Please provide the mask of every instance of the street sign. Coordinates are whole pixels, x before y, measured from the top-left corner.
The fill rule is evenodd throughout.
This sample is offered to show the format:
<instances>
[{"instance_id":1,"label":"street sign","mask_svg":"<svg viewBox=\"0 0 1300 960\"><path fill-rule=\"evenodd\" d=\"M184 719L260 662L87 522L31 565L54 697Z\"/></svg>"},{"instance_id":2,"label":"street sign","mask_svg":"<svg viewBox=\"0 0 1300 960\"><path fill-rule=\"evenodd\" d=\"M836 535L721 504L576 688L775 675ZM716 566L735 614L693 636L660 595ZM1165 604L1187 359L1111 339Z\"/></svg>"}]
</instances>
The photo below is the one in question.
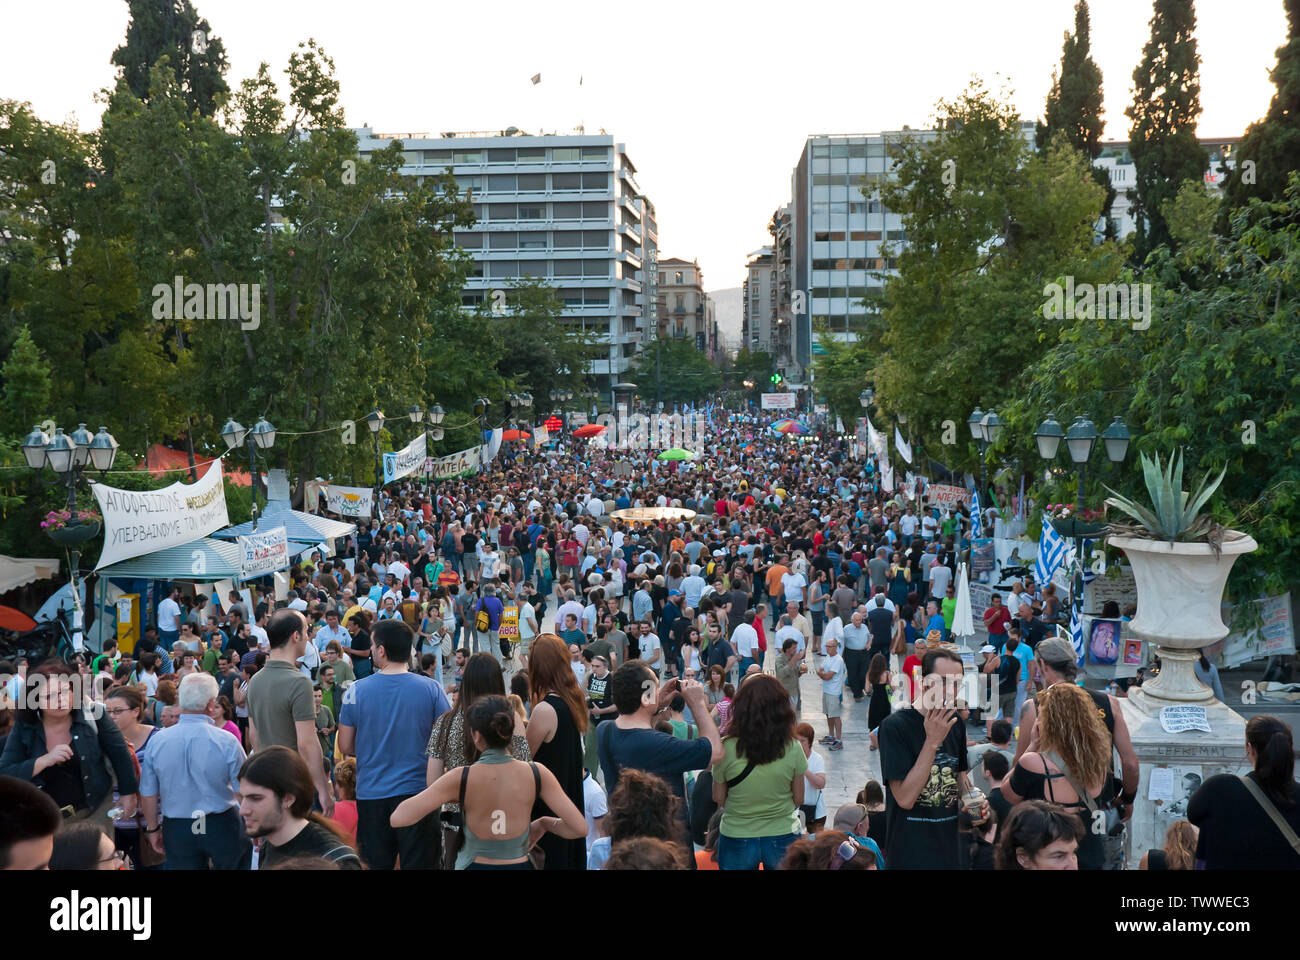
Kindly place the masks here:
<instances>
[{"instance_id":1,"label":"street sign","mask_svg":"<svg viewBox=\"0 0 1300 960\"><path fill-rule=\"evenodd\" d=\"M797 406L796 396L793 392L769 392L761 395L761 409L793 409Z\"/></svg>"}]
</instances>

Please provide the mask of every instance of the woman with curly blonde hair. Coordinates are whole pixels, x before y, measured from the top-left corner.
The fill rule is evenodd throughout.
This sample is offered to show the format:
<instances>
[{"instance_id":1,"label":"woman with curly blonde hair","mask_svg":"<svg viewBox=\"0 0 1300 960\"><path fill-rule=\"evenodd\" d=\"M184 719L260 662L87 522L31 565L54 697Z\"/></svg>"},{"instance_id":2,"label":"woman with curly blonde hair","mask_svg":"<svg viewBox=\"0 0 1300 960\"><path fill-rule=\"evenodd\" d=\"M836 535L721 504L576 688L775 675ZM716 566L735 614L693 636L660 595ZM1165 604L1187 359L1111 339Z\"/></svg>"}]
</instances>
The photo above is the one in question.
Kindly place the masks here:
<instances>
[{"instance_id":1,"label":"woman with curly blonde hair","mask_svg":"<svg viewBox=\"0 0 1300 960\"><path fill-rule=\"evenodd\" d=\"M1166 831L1162 848L1148 850L1141 858L1138 870L1193 870L1199 831L1190 821L1184 819L1173 822Z\"/></svg>"},{"instance_id":2,"label":"woman with curly blonde hair","mask_svg":"<svg viewBox=\"0 0 1300 960\"><path fill-rule=\"evenodd\" d=\"M1085 691L1074 684L1057 683L1037 696L1037 721L1027 749L1016 764L1003 788L1003 796L1013 804L1030 799L1046 800L1078 815L1084 827L1084 835L1077 850L1079 870L1102 869L1105 858L1103 834L1093 829L1093 814L1079 790L1085 790L1101 816L1115 798L1114 778L1111 774L1111 739L1093 701Z\"/></svg>"}]
</instances>

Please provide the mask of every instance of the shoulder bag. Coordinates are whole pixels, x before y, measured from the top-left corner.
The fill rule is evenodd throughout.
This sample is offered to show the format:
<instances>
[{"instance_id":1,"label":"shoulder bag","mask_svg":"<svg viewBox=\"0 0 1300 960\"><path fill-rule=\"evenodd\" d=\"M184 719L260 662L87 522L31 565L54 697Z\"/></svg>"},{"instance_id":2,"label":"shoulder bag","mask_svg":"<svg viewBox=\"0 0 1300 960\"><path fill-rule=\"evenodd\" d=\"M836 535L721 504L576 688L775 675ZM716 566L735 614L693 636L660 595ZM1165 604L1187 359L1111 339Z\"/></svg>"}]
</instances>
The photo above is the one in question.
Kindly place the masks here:
<instances>
[{"instance_id":1,"label":"shoulder bag","mask_svg":"<svg viewBox=\"0 0 1300 960\"><path fill-rule=\"evenodd\" d=\"M1300 855L1300 839L1276 807L1268 798L1260 786L1254 781L1245 776L1238 776L1248 791L1278 828L1294 852Z\"/></svg>"}]
</instances>

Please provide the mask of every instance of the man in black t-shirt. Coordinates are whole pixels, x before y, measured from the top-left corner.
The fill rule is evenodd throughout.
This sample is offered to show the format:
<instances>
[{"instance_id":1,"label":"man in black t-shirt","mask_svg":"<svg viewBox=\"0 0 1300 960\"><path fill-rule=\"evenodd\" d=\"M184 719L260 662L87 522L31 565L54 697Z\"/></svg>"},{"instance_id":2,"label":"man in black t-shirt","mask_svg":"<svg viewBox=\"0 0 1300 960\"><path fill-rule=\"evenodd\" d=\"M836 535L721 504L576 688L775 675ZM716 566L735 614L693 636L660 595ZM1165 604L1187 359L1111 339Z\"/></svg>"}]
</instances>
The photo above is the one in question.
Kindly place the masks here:
<instances>
[{"instance_id":1,"label":"man in black t-shirt","mask_svg":"<svg viewBox=\"0 0 1300 960\"><path fill-rule=\"evenodd\" d=\"M307 764L299 754L289 748L277 745L260 750L246 761L239 773L240 813L249 837L264 837L259 854L258 869L270 869L293 857L320 858L337 864L340 869L361 870L363 864L353 848L317 814L312 812L312 803L316 793Z\"/></svg>"},{"instance_id":2,"label":"man in black t-shirt","mask_svg":"<svg viewBox=\"0 0 1300 960\"><path fill-rule=\"evenodd\" d=\"M891 869L959 869L958 815L962 796L969 792L966 731L955 708L964 669L958 653L941 646L927 653L922 663L921 691L915 706L896 711L884 719L877 731L883 776L888 786L886 810L888 845L884 856Z\"/></svg>"}]
</instances>

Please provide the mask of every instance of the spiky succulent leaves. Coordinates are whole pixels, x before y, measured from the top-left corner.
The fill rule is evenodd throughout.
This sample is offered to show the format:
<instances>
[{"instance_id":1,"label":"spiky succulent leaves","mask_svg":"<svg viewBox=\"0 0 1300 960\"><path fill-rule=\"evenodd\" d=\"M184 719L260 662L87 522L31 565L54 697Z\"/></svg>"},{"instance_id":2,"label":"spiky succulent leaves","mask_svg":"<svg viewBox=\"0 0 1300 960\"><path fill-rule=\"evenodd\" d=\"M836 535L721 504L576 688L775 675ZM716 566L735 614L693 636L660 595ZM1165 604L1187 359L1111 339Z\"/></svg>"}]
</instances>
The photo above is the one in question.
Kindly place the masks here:
<instances>
[{"instance_id":1,"label":"spiky succulent leaves","mask_svg":"<svg viewBox=\"0 0 1300 960\"><path fill-rule=\"evenodd\" d=\"M1211 482L1207 471L1196 490L1185 503L1183 514L1183 526L1188 529L1193 525L1201 508L1210 498L1220 485L1226 474L1226 463L1216 478Z\"/></svg>"},{"instance_id":2,"label":"spiky succulent leaves","mask_svg":"<svg viewBox=\"0 0 1300 960\"><path fill-rule=\"evenodd\" d=\"M1145 482L1153 505L1149 508L1106 487L1114 496L1106 500L1107 505L1116 507L1137 521L1142 526L1134 527L1127 524L1111 524L1112 532L1121 535L1141 534L1144 529L1151 538L1167 541L1193 541L1208 540L1217 549L1224 532L1209 515L1198 515L1199 511L1218 488L1226 474L1226 464L1212 482L1207 471L1192 495L1182 491L1183 460L1180 452L1173 455L1168 462L1162 462L1158 453L1153 461L1142 453L1141 458Z\"/></svg>"}]
</instances>

